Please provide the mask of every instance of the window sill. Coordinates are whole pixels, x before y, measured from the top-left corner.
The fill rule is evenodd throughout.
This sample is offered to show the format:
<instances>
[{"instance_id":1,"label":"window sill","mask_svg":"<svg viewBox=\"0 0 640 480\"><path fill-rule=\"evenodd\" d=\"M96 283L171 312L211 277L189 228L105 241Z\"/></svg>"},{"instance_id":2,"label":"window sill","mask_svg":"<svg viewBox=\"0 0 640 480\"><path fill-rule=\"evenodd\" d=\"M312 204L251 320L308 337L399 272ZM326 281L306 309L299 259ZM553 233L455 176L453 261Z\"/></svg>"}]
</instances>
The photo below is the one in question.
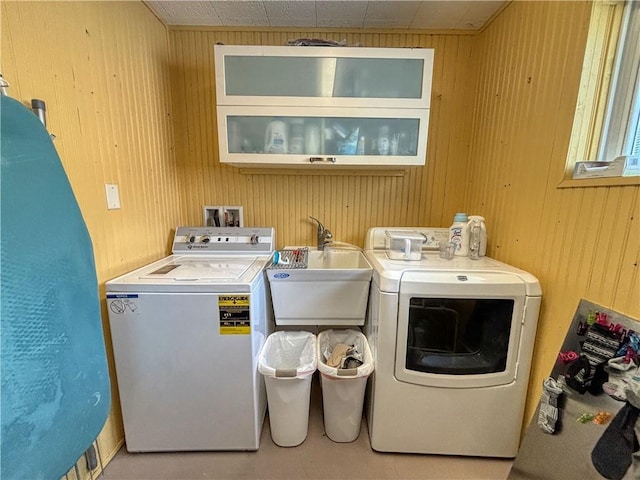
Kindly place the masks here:
<instances>
[{"instance_id":1,"label":"window sill","mask_svg":"<svg viewBox=\"0 0 640 480\"><path fill-rule=\"evenodd\" d=\"M635 186L640 185L640 176L632 176L628 177L606 177L596 178L574 179L569 177L562 180L557 186L557 188L574 188L597 187L626 186Z\"/></svg>"}]
</instances>

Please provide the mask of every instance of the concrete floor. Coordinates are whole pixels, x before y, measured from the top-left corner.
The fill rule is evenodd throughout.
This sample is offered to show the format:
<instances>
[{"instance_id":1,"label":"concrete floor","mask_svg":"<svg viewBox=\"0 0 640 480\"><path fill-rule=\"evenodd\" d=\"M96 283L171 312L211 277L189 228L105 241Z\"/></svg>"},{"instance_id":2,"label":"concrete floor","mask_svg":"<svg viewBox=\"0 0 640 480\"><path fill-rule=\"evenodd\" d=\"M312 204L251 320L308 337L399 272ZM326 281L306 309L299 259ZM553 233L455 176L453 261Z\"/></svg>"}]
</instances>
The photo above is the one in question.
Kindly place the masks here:
<instances>
[{"instance_id":1,"label":"concrete floor","mask_svg":"<svg viewBox=\"0 0 640 480\"><path fill-rule=\"evenodd\" d=\"M325 435L323 426L321 392L315 378L312 387L309 428L305 442L294 448L283 448L274 444L270 436L268 416L265 420L260 448L257 452L205 452L173 453L128 453L125 448L121 449L105 469L102 480L165 480L218 479L230 480L251 479L297 480L308 479L330 480L387 479L419 480L436 479L506 479L513 460L447 456L381 453L371 449L365 420L362 424L360 436L352 443L335 443Z\"/></svg>"}]
</instances>

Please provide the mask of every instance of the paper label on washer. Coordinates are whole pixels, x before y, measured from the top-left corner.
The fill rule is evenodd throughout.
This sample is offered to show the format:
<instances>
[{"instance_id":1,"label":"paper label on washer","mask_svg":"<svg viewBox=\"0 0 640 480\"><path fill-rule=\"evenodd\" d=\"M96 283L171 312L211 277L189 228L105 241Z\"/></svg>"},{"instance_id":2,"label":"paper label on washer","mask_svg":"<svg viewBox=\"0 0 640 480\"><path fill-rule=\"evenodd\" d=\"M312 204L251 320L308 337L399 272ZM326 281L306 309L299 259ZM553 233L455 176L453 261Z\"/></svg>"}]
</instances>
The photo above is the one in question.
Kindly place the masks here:
<instances>
[{"instance_id":1,"label":"paper label on washer","mask_svg":"<svg viewBox=\"0 0 640 480\"><path fill-rule=\"evenodd\" d=\"M251 333L250 312L250 304L248 295L228 295L218 297L218 306L220 315L219 326L219 331L221 335L245 335Z\"/></svg>"},{"instance_id":2,"label":"paper label on washer","mask_svg":"<svg viewBox=\"0 0 640 480\"><path fill-rule=\"evenodd\" d=\"M139 295L137 294L108 294L106 295L108 307L111 313L118 315L128 315L132 314L139 315L138 303Z\"/></svg>"}]
</instances>

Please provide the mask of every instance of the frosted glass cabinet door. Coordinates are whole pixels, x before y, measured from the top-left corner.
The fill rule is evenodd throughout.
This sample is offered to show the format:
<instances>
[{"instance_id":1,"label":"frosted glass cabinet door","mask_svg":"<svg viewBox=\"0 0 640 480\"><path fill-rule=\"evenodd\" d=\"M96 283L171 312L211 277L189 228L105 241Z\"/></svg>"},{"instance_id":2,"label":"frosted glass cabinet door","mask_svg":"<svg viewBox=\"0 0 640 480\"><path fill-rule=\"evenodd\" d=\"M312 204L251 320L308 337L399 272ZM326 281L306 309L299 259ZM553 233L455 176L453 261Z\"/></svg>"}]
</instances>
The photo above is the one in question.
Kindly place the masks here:
<instances>
[{"instance_id":1,"label":"frosted glass cabinet door","mask_svg":"<svg viewBox=\"0 0 640 480\"><path fill-rule=\"evenodd\" d=\"M357 106L372 107L371 100L375 100L376 107L415 108L429 108L433 57L433 50L428 49L313 47L223 46L215 45L217 99L218 105L266 105Z\"/></svg>"},{"instance_id":2,"label":"frosted glass cabinet door","mask_svg":"<svg viewBox=\"0 0 640 480\"><path fill-rule=\"evenodd\" d=\"M280 108L268 107L218 107L220 162L246 166L251 165L287 164L308 165L312 164L412 166L424 164L426 142L422 140L427 136L428 111L412 109L373 109L363 117L361 109L336 109L316 108L312 111L299 107Z\"/></svg>"},{"instance_id":3,"label":"frosted glass cabinet door","mask_svg":"<svg viewBox=\"0 0 640 480\"><path fill-rule=\"evenodd\" d=\"M326 47L237 46L215 45L216 92L220 162L237 166L305 166L316 165L360 167L392 167L425 165L434 50L429 49Z\"/></svg>"}]
</instances>

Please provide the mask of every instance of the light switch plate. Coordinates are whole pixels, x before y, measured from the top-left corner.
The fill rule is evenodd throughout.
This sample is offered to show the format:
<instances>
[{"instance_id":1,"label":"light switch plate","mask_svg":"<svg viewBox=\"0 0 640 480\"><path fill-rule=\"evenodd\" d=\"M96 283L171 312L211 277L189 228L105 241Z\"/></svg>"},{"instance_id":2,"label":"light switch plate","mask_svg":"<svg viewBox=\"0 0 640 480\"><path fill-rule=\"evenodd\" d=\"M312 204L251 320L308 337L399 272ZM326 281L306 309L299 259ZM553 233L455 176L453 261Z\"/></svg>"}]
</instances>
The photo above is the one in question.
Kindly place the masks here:
<instances>
[{"instance_id":1,"label":"light switch plate","mask_svg":"<svg viewBox=\"0 0 640 480\"><path fill-rule=\"evenodd\" d=\"M115 209L119 209L120 207L119 190L118 185L114 184L105 184L106 191L107 207L110 210Z\"/></svg>"}]
</instances>

